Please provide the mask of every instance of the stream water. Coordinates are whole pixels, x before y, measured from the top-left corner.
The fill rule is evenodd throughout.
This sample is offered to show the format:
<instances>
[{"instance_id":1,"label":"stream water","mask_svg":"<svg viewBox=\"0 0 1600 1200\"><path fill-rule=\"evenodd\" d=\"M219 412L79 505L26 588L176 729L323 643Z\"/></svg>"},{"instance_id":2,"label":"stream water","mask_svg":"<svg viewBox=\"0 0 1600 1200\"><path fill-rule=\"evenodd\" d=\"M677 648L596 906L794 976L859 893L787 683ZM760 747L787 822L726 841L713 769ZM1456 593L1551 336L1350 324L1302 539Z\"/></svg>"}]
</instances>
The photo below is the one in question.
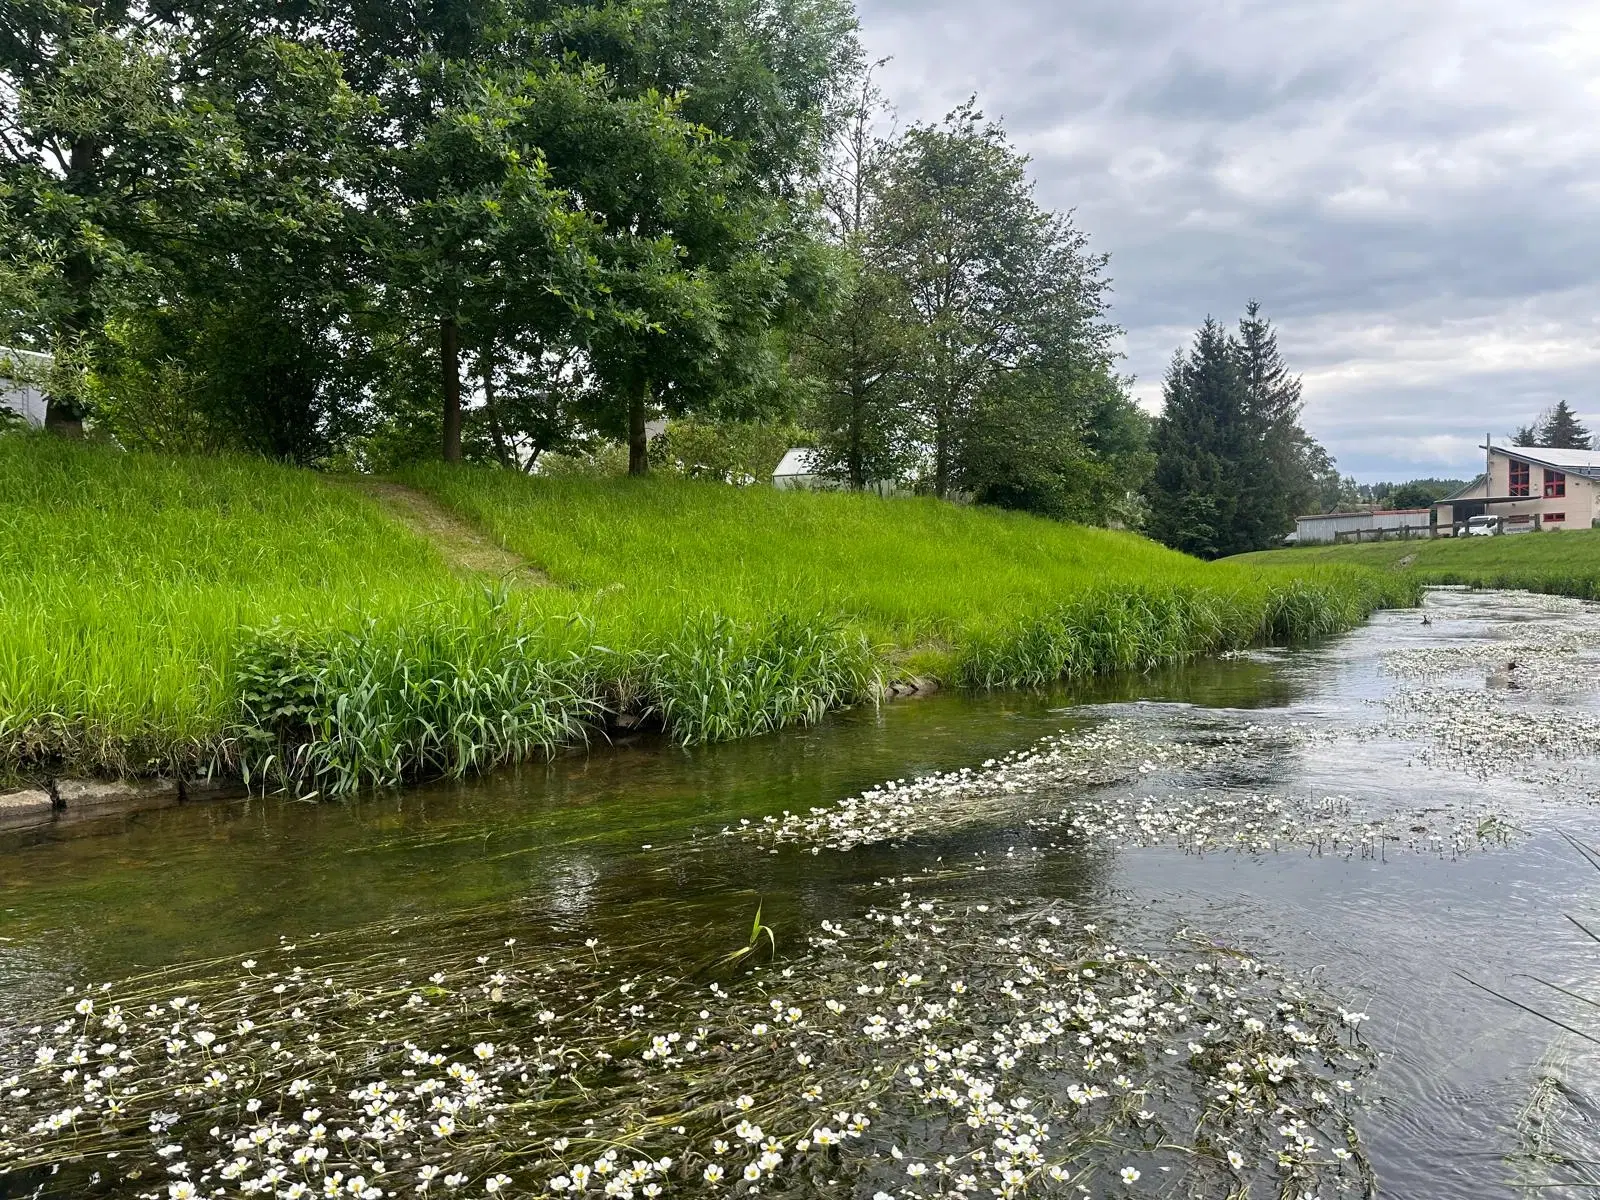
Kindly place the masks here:
<instances>
[{"instance_id":1,"label":"stream water","mask_svg":"<svg viewBox=\"0 0 1600 1200\"><path fill-rule=\"evenodd\" d=\"M1356 1120L1384 1193L1416 1199L1589 1194L1580 1184L1600 1177L1600 1062L1594 1047L1510 1000L1600 1034L1600 1018L1532 977L1581 992L1600 976L1600 947L1566 917L1600 928L1600 874L1566 838L1600 839L1600 611L1572 602L1508 594L1439 591L1417 612L1384 613L1356 632L1307 649L1266 651L1053 694L942 695L841 714L810 730L689 751L647 739L480 780L330 806L257 799L199 804L0 834L0 1041L70 984L248 952L276 941L514 899L528 905L530 925L646 938L688 958L742 945L757 905L782 954L807 928L859 915L880 878L936 873L945 896L1023 895L1061 901L1084 920L1114 923L1124 941L1182 925L1267 960L1370 1018L1362 1031L1381 1056ZM827 809L884 781L973 768L1060 734L1066 743L1111 729L1150 758L1086 783L1071 802L1101 825L1041 821L1062 804L1059 787L1019 785L981 803L952 802L848 849L724 831L773 814ZM1273 817L1273 836L1241 844L1220 816L1151 823L1149 798L1169 813L1202 798ZM1160 747L1236 745L1245 750L1161 758Z\"/></svg>"}]
</instances>

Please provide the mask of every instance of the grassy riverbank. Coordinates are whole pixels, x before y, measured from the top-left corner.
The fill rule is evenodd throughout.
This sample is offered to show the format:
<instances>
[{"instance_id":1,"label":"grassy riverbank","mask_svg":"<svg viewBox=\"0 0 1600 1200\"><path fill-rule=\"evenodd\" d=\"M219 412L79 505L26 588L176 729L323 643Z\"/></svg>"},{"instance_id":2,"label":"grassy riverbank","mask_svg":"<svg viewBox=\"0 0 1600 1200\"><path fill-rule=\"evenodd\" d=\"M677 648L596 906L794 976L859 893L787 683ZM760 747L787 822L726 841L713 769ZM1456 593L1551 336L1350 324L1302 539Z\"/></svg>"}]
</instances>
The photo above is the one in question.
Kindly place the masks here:
<instances>
[{"instance_id":1,"label":"grassy riverbank","mask_svg":"<svg viewBox=\"0 0 1600 1200\"><path fill-rule=\"evenodd\" d=\"M1487 588L1523 590L1600 600L1600 529L1546 533L1298 548L1241 556L1231 561L1242 566L1264 565L1296 571L1331 566L1359 566L1401 573L1427 584L1460 585Z\"/></svg>"},{"instance_id":2,"label":"grassy riverbank","mask_svg":"<svg viewBox=\"0 0 1600 1200\"><path fill-rule=\"evenodd\" d=\"M884 678L924 672L963 686L1000 686L1151 666L1262 641L1308 637L1348 627L1379 605L1409 602L1414 586L1388 572L1202 564L1137 537L925 501L743 490L681 481L545 481L486 471L430 469L406 480L543 573L467 571L373 498L336 480L255 461L157 458L34 438L0 438L0 777L218 771L321 793L483 768L581 740L618 712L661 723L685 742L734 737L805 721L876 694Z\"/></svg>"}]
</instances>

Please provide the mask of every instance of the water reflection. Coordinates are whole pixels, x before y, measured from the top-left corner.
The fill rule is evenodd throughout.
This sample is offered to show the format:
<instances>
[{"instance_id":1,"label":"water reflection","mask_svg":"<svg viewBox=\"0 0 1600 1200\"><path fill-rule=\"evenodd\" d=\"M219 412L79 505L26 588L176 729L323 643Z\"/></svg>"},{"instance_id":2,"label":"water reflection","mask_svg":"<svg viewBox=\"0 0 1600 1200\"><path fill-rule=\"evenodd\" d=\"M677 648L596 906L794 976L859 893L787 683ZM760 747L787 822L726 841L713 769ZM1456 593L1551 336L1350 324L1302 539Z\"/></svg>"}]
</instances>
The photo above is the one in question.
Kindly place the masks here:
<instances>
[{"instance_id":1,"label":"water reflection","mask_svg":"<svg viewBox=\"0 0 1600 1200\"><path fill-rule=\"evenodd\" d=\"M886 876L916 876L947 893L1053 897L1121 928L1132 941L1186 923L1218 940L1269 956L1373 1014L1371 1037L1387 1054L1365 1136L1390 1194L1431 1199L1517 1194L1518 1117L1555 1061L1570 1088L1597 1076L1592 1056L1539 1021L1463 983L1460 973L1509 994L1529 997L1528 971L1573 986L1593 980L1597 947L1560 915L1600 915L1600 878L1557 834L1595 831L1596 763L1587 757L1562 762L1559 788L1527 762L1475 772L1428 755L1426 733L1386 725L1395 654L1560 635L1592 619L1546 600L1446 593L1430 599L1431 625L1414 613L1382 614L1366 628L1313 649L1264 652L1059 694L937 697L844 714L812 730L688 752L649 739L482 780L329 806L254 800L166 809L3 836L0 849L0 1013L25 1011L69 977L118 975L148 966L251 949L277 938L514 898L528 901L529 923L648 933L689 956L740 944L757 903L780 936L859 912L871 884ZM1090 805L1166 785L1313 798L1337 796L1432 827L1438 814L1495 812L1526 833L1481 854L1432 851L1426 836L1375 861L1296 850L1256 856L1049 844L1025 819L1040 797L1019 797L1014 810L840 853L768 846L718 836L738 818L831 805L883 780L979 764L1057 731L1114 719L1159 740L1203 737L1257 722L1316 734L1181 780L1134 778L1079 798ZM1574 673L1568 705L1593 712L1593 671Z\"/></svg>"}]
</instances>

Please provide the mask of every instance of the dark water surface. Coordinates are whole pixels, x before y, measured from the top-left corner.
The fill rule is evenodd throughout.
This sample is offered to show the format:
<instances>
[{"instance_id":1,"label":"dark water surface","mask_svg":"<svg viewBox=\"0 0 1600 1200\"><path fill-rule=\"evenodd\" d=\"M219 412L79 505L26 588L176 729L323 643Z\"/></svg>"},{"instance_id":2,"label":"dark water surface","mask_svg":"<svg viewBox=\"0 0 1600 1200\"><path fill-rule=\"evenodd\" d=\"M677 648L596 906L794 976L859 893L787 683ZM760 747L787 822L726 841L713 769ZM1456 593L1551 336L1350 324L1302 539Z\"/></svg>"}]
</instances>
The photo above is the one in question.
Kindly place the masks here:
<instances>
[{"instance_id":1,"label":"dark water surface","mask_svg":"<svg viewBox=\"0 0 1600 1200\"><path fill-rule=\"evenodd\" d=\"M1579 1021L1583 1008L1551 1006L1529 973L1581 990L1597 978L1600 949L1562 915L1600 920L1600 877L1562 837L1600 841L1600 767L1589 747L1560 742L1532 755L1520 730L1595 720L1600 664L1582 647L1505 700L1504 726L1440 700L1419 729L1395 729L1383 702L1396 688L1422 686L1394 668L1393 652L1569 641L1600 623L1579 606L1510 595L1435 594L1427 627L1416 612L1382 614L1364 629L1312 649L1268 652L1059 694L944 695L840 715L814 729L690 752L648 740L475 781L330 806L258 800L201 804L0 835L0 1029L73 983L251 950L278 940L516 897L554 924L647 931L694 952L740 944L757 901L782 945L822 918L857 914L872 880L945 864L968 864L949 890L1058 897L1134 933L1185 924L1281 964L1371 1017L1367 1037L1384 1054L1361 1125L1386 1194L1423 1199L1527 1195L1522 1185L1581 1178L1582 1165L1553 1169L1529 1154L1535 1133L1577 1158L1600 1158L1586 1095L1600 1096L1593 1048L1473 986L1460 976ZM1062 730L1110 720L1174 740L1206 728L1307 723L1316 736L1211 785L1299 798L1346 797L1365 810L1399 814L1400 837L1373 858L1290 848L1275 853L1194 855L1167 848L1047 851L1017 813L849 852L766 849L719 833L741 819L831 804L884 780L980 764ZM1481 845L1434 837L1456 817L1471 825L1487 814L1519 832ZM1468 653L1469 666L1425 683L1477 698L1498 681ZM1466 726L1466 754L1438 755L1427 724Z\"/></svg>"}]
</instances>

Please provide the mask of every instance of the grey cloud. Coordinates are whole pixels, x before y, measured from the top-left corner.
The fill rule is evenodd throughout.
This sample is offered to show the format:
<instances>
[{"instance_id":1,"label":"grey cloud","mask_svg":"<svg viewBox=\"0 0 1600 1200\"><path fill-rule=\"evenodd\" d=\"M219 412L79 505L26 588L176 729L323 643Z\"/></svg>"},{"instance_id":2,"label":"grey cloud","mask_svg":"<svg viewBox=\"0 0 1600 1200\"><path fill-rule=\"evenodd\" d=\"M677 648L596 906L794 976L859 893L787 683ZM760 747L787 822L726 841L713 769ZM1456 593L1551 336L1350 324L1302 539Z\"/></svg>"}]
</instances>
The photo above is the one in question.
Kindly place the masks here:
<instances>
[{"instance_id":1,"label":"grey cloud","mask_svg":"<svg viewBox=\"0 0 1600 1200\"><path fill-rule=\"evenodd\" d=\"M1587 86L1600 68L1600 46L1579 24L1588 6L1578 0L1542 0L1513 7L1485 0L1439 0L1409 5L1386 0L1098 0L1051 4L1043 0L861 0L869 49L896 57L883 79L906 119L934 119L972 91L1032 155L1043 203L1073 210L1098 247L1111 253L1119 322L1128 330L1128 365L1152 396L1169 354L1208 312L1231 319L1251 296L1263 300L1307 380L1308 423L1348 469L1365 474L1439 473L1438 454L1519 424L1559 397L1587 412L1600 353L1593 280L1600 276L1600 97Z\"/></svg>"}]
</instances>

